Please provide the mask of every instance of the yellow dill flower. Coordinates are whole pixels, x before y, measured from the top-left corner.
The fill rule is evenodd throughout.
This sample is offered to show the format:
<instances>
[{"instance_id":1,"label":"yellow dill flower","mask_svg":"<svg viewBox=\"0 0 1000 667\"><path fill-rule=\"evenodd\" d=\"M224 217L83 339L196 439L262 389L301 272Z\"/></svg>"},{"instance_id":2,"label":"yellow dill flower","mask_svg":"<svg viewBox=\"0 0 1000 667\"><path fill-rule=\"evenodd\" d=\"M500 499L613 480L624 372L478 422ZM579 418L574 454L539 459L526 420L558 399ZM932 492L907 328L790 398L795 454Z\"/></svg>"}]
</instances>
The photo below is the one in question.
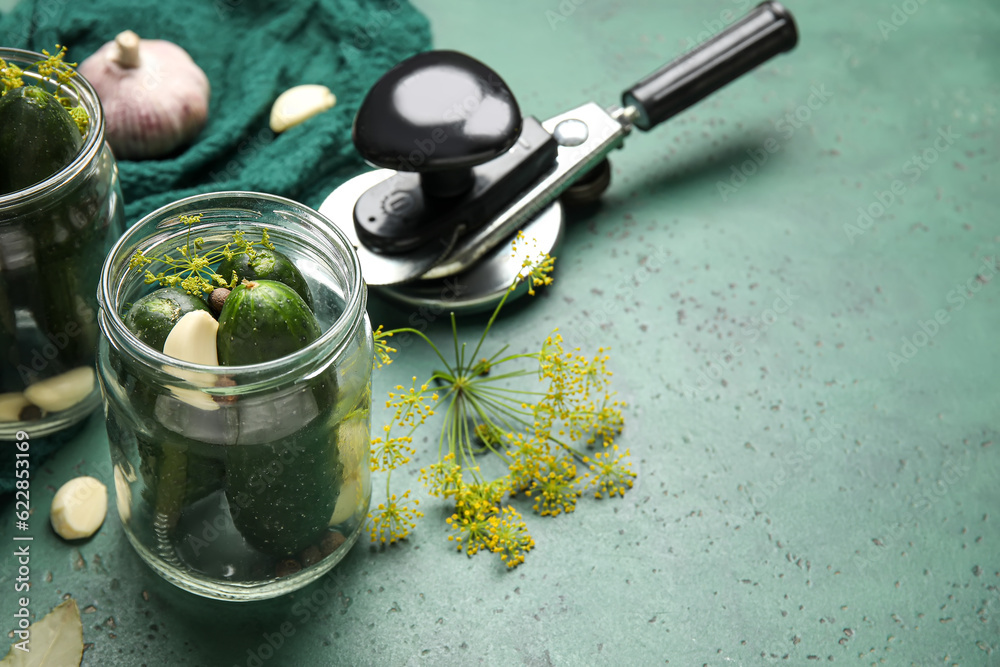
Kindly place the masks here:
<instances>
[{"instance_id":1,"label":"yellow dill flower","mask_svg":"<svg viewBox=\"0 0 1000 667\"><path fill-rule=\"evenodd\" d=\"M389 425L383 427L386 432L386 437L379 437L371 440L371 452L370 467L373 472L393 470L408 463L416 452L411 446L412 440L411 436L388 437Z\"/></svg>"},{"instance_id":2,"label":"yellow dill flower","mask_svg":"<svg viewBox=\"0 0 1000 667\"><path fill-rule=\"evenodd\" d=\"M553 282L551 274L554 269L555 258L537 249L537 239L531 238L533 248L528 249L524 248L528 241L523 231L519 231L512 243L512 256L516 258L521 254L519 247L523 250L522 267L516 279L509 289L513 290L520 282L527 282L529 295L535 296L535 287L549 285Z\"/></svg>"},{"instance_id":3,"label":"yellow dill flower","mask_svg":"<svg viewBox=\"0 0 1000 667\"><path fill-rule=\"evenodd\" d=\"M261 231L261 241L255 242L247 239L244 232L239 231L233 232L231 242L213 247L203 254L205 242L202 237L192 238L192 226L202 220L201 213L190 216L180 215L177 221L188 228L185 244L159 256L150 256L139 250L129 260L130 269L143 269L154 262L165 265L168 269L155 274L146 269L144 276L146 284L158 283L163 286L180 287L190 294L209 294L218 286L235 287L237 280L235 271L229 280L215 272L212 266L223 260L244 254L255 256L254 244L258 243L273 250L266 228Z\"/></svg>"},{"instance_id":4,"label":"yellow dill flower","mask_svg":"<svg viewBox=\"0 0 1000 667\"><path fill-rule=\"evenodd\" d=\"M571 460L549 456L547 461L548 467L546 473L532 480L532 486L524 494L535 499L533 509L542 516L556 516L562 512L569 513L575 510L578 498L582 493L575 487L576 467Z\"/></svg>"},{"instance_id":5,"label":"yellow dill flower","mask_svg":"<svg viewBox=\"0 0 1000 667\"><path fill-rule=\"evenodd\" d=\"M442 459L421 470L420 478L428 488L430 494L442 498L448 498L456 495L462 485L462 478L461 467L455 463L454 453L449 453Z\"/></svg>"},{"instance_id":6,"label":"yellow dill flower","mask_svg":"<svg viewBox=\"0 0 1000 667\"><path fill-rule=\"evenodd\" d=\"M588 444L595 444L599 439L605 447L612 445L616 436L622 432L624 425L624 418L621 409L627 405L623 402L609 399L594 413L592 436L587 440Z\"/></svg>"},{"instance_id":7,"label":"yellow dill flower","mask_svg":"<svg viewBox=\"0 0 1000 667\"><path fill-rule=\"evenodd\" d=\"M508 480L504 478L499 478L489 482L478 482L460 485L456 494L456 506L461 511L466 508L480 509L487 513L496 512L498 506L508 491ZM479 470L477 466L474 470L477 474Z\"/></svg>"},{"instance_id":8,"label":"yellow dill flower","mask_svg":"<svg viewBox=\"0 0 1000 667\"><path fill-rule=\"evenodd\" d=\"M414 526L417 518L423 517L423 513L416 509L408 506L410 490L407 490L398 500L395 494L391 495L387 502L379 505L377 509L369 514L372 524L370 531L371 541L384 544L392 544L407 537ZM414 506L419 505L419 499L412 500Z\"/></svg>"},{"instance_id":9,"label":"yellow dill flower","mask_svg":"<svg viewBox=\"0 0 1000 667\"><path fill-rule=\"evenodd\" d=\"M3 88L2 93L25 85L22 78L23 70L13 63L8 63L0 58L0 84Z\"/></svg>"},{"instance_id":10,"label":"yellow dill flower","mask_svg":"<svg viewBox=\"0 0 1000 667\"><path fill-rule=\"evenodd\" d=\"M540 477L548 459L551 455L551 445L546 432L537 430L528 431L509 434L510 446L506 453L509 458L508 469L509 484L512 495L531 487L535 479Z\"/></svg>"},{"instance_id":11,"label":"yellow dill flower","mask_svg":"<svg viewBox=\"0 0 1000 667\"><path fill-rule=\"evenodd\" d=\"M407 390L403 385L396 385L396 392L389 391L389 398L386 402L386 407L393 407L396 411L392 422L402 427L409 427L414 428L424 423L428 417L434 414L434 410L428 403L428 387L426 383L421 385L419 391L416 388L416 379L415 375L412 379L414 385ZM429 401L437 401L438 397L437 393L431 393Z\"/></svg>"},{"instance_id":12,"label":"yellow dill flower","mask_svg":"<svg viewBox=\"0 0 1000 667\"><path fill-rule=\"evenodd\" d=\"M39 74L47 78L54 78L59 83L63 84L68 83L70 79L74 77L76 73L72 68L78 64L63 62L67 51L66 47L56 44L56 54L51 54L46 50L42 49L42 53L47 57L43 60L38 62L34 65Z\"/></svg>"},{"instance_id":13,"label":"yellow dill flower","mask_svg":"<svg viewBox=\"0 0 1000 667\"><path fill-rule=\"evenodd\" d=\"M387 343L386 339L393 336L393 332L383 332L383 325L379 325L377 329L373 334L374 340L375 356L374 361L377 368L381 368L384 366L390 365L393 361L390 354L399 351L392 347Z\"/></svg>"},{"instance_id":14,"label":"yellow dill flower","mask_svg":"<svg viewBox=\"0 0 1000 667\"><path fill-rule=\"evenodd\" d=\"M456 548L459 552L464 549L469 556L476 554L482 548L488 548L489 530L489 518L497 512L497 504L491 500L496 494L491 492L488 485L460 485L455 495L456 500L455 513L445 521L455 532L448 536L448 540L456 542Z\"/></svg>"},{"instance_id":15,"label":"yellow dill flower","mask_svg":"<svg viewBox=\"0 0 1000 667\"><path fill-rule=\"evenodd\" d=\"M84 109L80 107L72 107L68 112L82 135L86 136L90 123L89 117Z\"/></svg>"},{"instance_id":16,"label":"yellow dill flower","mask_svg":"<svg viewBox=\"0 0 1000 667\"><path fill-rule=\"evenodd\" d=\"M488 528L487 546L492 552L500 554L500 559L511 569L524 562L526 553L534 548L534 542L521 516L514 508L507 505L499 516L492 516L487 520Z\"/></svg>"},{"instance_id":17,"label":"yellow dill flower","mask_svg":"<svg viewBox=\"0 0 1000 667\"><path fill-rule=\"evenodd\" d=\"M633 481L636 475L631 469L631 462L624 459L630 455L629 449L620 455L618 445L612 445L611 450L596 453L592 461L588 458L583 461L589 464L590 473L585 474L586 486L595 486L595 497L599 499L606 493L609 497L624 496L627 489L633 488Z\"/></svg>"}]
</instances>

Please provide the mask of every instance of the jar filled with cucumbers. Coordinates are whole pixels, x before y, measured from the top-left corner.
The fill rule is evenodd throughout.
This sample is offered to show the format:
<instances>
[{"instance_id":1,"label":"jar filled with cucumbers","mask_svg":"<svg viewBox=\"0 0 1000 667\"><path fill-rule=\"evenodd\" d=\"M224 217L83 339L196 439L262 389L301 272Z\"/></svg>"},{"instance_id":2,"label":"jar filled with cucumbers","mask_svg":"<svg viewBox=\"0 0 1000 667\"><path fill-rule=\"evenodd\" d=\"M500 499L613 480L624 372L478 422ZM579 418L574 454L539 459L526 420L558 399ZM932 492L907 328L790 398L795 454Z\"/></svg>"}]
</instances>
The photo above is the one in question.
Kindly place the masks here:
<instances>
[{"instance_id":1,"label":"jar filled with cucumbers","mask_svg":"<svg viewBox=\"0 0 1000 667\"><path fill-rule=\"evenodd\" d=\"M13 49L0 49L0 441L13 440L20 430L37 437L60 431L82 420L101 404L94 369L98 333L96 292L102 261L122 230L122 203L116 163L104 139L104 117L96 92L63 61L65 50L42 54Z\"/></svg>"},{"instance_id":2,"label":"jar filled with cucumbers","mask_svg":"<svg viewBox=\"0 0 1000 667\"><path fill-rule=\"evenodd\" d=\"M167 206L142 219L121 238L104 264L99 290L101 339L97 371L104 397L118 511L128 538L144 560L170 582L203 596L231 600L252 600L276 596L301 587L331 569L356 541L366 517L371 494L369 456L373 339L366 311L366 292L355 251L340 231L315 211L286 199L258 193L228 192L194 196Z\"/></svg>"}]
</instances>

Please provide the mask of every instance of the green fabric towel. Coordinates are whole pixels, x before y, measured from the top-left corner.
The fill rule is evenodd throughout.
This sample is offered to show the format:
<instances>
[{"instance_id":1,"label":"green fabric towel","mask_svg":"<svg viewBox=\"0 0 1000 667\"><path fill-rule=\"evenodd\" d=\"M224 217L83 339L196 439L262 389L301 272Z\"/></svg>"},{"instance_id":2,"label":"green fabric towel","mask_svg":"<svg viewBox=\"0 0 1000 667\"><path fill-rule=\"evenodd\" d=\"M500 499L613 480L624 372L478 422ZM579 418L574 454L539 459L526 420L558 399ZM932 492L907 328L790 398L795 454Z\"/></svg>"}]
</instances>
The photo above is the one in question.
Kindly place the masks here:
<instances>
[{"instance_id":1,"label":"green fabric towel","mask_svg":"<svg viewBox=\"0 0 1000 667\"><path fill-rule=\"evenodd\" d=\"M88 0L21 0L14 10L0 18L0 45L39 51L67 45L69 61L80 62L124 29L132 29L142 37L169 40L183 47L207 74L212 88L208 124L193 144L167 159L119 162L127 225L171 201L197 193L227 190L255 190L288 197L317 208L332 189L364 167L349 138L354 115L369 87L393 64L430 46L429 26L425 18L404 0ZM324 84L337 96L337 106L277 136L269 130L270 107L281 92L298 84ZM70 432L32 442L33 467L72 436ZM14 489L13 448L7 445L0 459L0 496Z\"/></svg>"},{"instance_id":2,"label":"green fabric towel","mask_svg":"<svg viewBox=\"0 0 1000 667\"><path fill-rule=\"evenodd\" d=\"M350 140L352 119L367 90L386 70L404 58L430 47L428 21L405 0L111 0L21 0L12 12L0 18L0 45L34 50L53 49L56 43L68 46L68 60L80 62L121 31L131 29L144 38L169 40L183 47L208 76L212 89L208 124L192 145L168 159L119 162L128 225L161 206L188 195L223 190L255 190L288 197L316 208L335 186L364 167ZM269 130L270 107L281 92L298 84L324 84L338 97L336 107L277 136Z\"/></svg>"}]
</instances>

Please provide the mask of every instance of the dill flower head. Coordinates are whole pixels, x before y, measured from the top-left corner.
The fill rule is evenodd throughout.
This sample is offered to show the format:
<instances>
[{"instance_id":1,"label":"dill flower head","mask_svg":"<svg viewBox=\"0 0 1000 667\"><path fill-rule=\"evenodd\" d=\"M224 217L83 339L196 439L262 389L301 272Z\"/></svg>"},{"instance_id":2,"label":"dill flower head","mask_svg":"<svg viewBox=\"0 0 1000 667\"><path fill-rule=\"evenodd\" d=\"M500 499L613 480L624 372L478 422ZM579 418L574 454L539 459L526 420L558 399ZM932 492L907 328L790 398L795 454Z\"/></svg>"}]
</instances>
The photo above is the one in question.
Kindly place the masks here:
<instances>
[{"instance_id":1,"label":"dill flower head","mask_svg":"<svg viewBox=\"0 0 1000 667\"><path fill-rule=\"evenodd\" d=\"M398 351L397 349L392 347L388 344L387 339L393 336L393 332L387 332L383 331L383 325L379 325L377 329L373 334L374 340L375 356L374 360L376 368L381 368L392 363L393 360L390 355Z\"/></svg>"},{"instance_id":2,"label":"dill flower head","mask_svg":"<svg viewBox=\"0 0 1000 667\"><path fill-rule=\"evenodd\" d=\"M456 502L454 515L445 520L455 533L448 536L449 541L455 541L457 551L465 550L468 556L475 555L480 549L488 548L489 530L489 518L497 512L496 490L491 492L489 486L477 484L467 485L462 484L455 493Z\"/></svg>"},{"instance_id":3,"label":"dill flower head","mask_svg":"<svg viewBox=\"0 0 1000 667\"><path fill-rule=\"evenodd\" d=\"M552 284L553 280L551 274L554 269L555 258L546 253L540 251L537 247L537 239L531 238L531 248L526 248L529 242L523 231L519 231L512 243L512 256L516 258L523 253L521 270L510 289L515 289L518 284L525 281L528 285L528 295L535 296L535 288Z\"/></svg>"},{"instance_id":4,"label":"dill flower head","mask_svg":"<svg viewBox=\"0 0 1000 667\"><path fill-rule=\"evenodd\" d=\"M386 407L395 408L395 414L393 418L393 423L401 427L409 427L414 428L424 423L428 417L434 414L434 410L428 403L428 399L433 402L438 398L437 393L432 393L428 396L428 384L422 384L418 391L416 387L417 377L412 377L413 386L407 389L402 385L397 385L394 391L389 391L389 398L386 402Z\"/></svg>"},{"instance_id":5,"label":"dill flower head","mask_svg":"<svg viewBox=\"0 0 1000 667\"><path fill-rule=\"evenodd\" d=\"M373 472L393 470L408 463L415 452L411 445L413 437L407 436L389 437L390 425L383 426L386 436L371 439L371 450L370 467Z\"/></svg>"},{"instance_id":6,"label":"dill flower head","mask_svg":"<svg viewBox=\"0 0 1000 667\"><path fill-rule=\"evenodd\" d=\"M530 488L524 494L535 499L533 509L542 516L556 516L563 512L569 513L575 511L577 500L582 493L576 488L575 482L576 476L576 467L572 460L566 457L556 458L550 454L546 459L547 469L543 474L535 477Z\"/></svg>"},{"instance_id":7,"label":"dill flower head","mask_svg":"<svg viewBox=\"0 0 1000 667\"><path fill-rule=\"evenodd\" d=\"M422 469L420 478L428 488L430 494L437 497L446 498L456 496L462 485L462 478L461 467L455 463L455 457L453 453L449 453L441 460Z\"/></svg>"},{"instance_id":8,"label":"dill flower head","mask_svg":"<svg viewBox=\"0 0 1000 667\"><path fill-rule=\"evenodd\" d=\"M526 553L534 548L534 542L520 514L513 507L505 506L501 514L492 516L487 520L488 528L488 536L486 540L486 545L491 551L500 555L501 561L505 563L508 568L513 568L524 562Z\"/></svg>"},{"instance_id":9,"label":"dill flower head","mask_svg":"<svg viewBox=\"0 0 1000 667\"><path fill-rule=\"evenodd\" d=\"M400 499L395 494L391 495L387 501L379 505L376 510L369 513L369 518L372 522L370 533L371 541L383 544L392 544L407 537L410 531L415 525L415 520L424 514L415 508L420 503L415 498L412 502L415 507L409 507L409 490L407 490Z\"/></svg>"},{"instance_id":10,"label":"dill flower head","mask_svg":"<svg viewBox=\"0 0 1000 667\"><path fill-rule=\"evenodd\" d=\"M584 459L584 463L589 463L590 472L585 475L586 485L595 487L595 497L601 499L605 494L610 497L623 496L627 490L633 488L633 481L636 475L631 469L631 461L625 460L630 454L629 449L621 454L617 445L612 445L610 450L596 453L592 459Z\"/></svg>"},{"instance_id":11,"label":"dill flower head","mask_svg":"<svg viewBox=\"0 0 1000 667\"><path fill-rule=\"evenodd\" d=\"M506 453L508 457L509 482L512 494L531 487L535 479L541 476L546 465L547 458L551 456L551 444L545 431L541 429L527 429L522 432L509 434L509 448Z\"/></svg>"}]
</instances>

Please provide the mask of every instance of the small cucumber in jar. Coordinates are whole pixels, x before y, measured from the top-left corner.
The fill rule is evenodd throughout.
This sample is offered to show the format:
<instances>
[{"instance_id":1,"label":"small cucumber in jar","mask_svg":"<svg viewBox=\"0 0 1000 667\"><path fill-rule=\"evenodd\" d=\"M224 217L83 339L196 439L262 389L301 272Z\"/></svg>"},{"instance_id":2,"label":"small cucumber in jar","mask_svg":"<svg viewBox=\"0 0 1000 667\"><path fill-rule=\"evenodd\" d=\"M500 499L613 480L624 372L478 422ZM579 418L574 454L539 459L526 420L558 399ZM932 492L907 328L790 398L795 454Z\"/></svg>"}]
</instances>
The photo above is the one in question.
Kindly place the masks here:
<instances>
[{"instance_id":1,"label":"small cucumber in jar","mask_svg":"<svg viewBox=\"0 0 1000 667\"><path fill-rule=\"evenodd\" d=\"M0 98L0 196L27 188L56 174L72 162L79 152L84 139L76 123L62 104L50 93L39 87L27 85L10 90Z\"/></svg>"},{"instance_id":2,"label":"small cucumber in jar","mask_svg":"<svg viewBox=\"0 0 1000 667\"><path fill-rule=\"evenodd\" d=\"M320 336L321 330L317 319L301 296L290 287L280 282L268 280L245 281L229 294L219 317L218 348L219 363L224 366L235 366L262 363L286 356L308 345Z\"/></svg>"},{"instance_id":3,"label":"small cucumber in jar","mask_svg":"<svg viewBox=\"0 0 1000 667\"><path fill-rule=\"evenodd\" d=\"M292 288L304 301L309 308L313 307L312 294L305 279L292 261L277 250L264 248L255 250L253 256L246 253L241 253L221 262L216 272L229 282L234 274L239 281L250 281L267 280L280 282Z\"/></svg>"}]
</instances>

